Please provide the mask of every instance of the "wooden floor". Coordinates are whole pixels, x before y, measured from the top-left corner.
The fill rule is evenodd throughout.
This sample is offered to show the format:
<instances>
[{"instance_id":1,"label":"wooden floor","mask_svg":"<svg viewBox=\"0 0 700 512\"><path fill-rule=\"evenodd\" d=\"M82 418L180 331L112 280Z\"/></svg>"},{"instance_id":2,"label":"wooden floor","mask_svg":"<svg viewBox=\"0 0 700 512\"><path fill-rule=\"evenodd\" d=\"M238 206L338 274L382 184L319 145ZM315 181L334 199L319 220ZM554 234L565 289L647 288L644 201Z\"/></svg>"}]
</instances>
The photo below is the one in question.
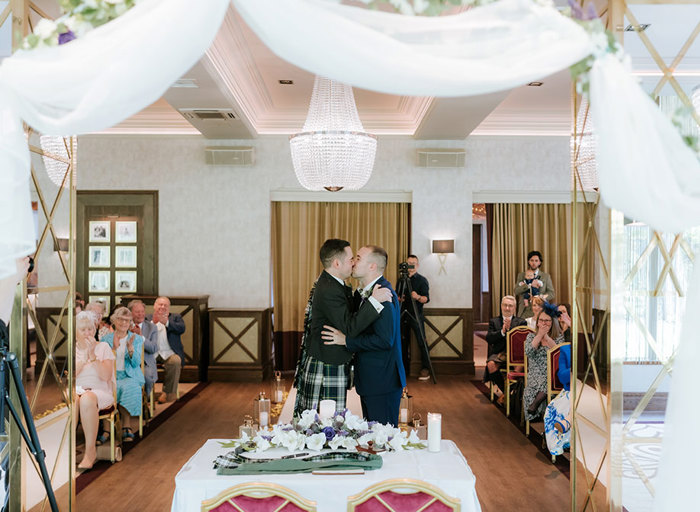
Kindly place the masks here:
<instances>
[{"instance_id":1,"label":"wooden floor","mask_svg":"<svg viewBox=\"0 0 700 512\"><path fill-rule=\"evenodd\" d=\"M539 511L563 512L569 509L570 498L569 481L464 376L454 377L441 376L438 383L412 381L408 387L414 398L414 409L425 417L428 411L441 412L443 416L443 437L454 440L462 451L477 479L477 492L484 512ZM123 461L114 465L77 495L77 509L83 511L95 510L96 503L109 503L110 512L142 510L169 512L174 488L174 478L179 469L208 438L234 438L244 415L251 413L253 397L265 386L254 383L212 383L131 451Z\"/></svg>"}]
</instances>

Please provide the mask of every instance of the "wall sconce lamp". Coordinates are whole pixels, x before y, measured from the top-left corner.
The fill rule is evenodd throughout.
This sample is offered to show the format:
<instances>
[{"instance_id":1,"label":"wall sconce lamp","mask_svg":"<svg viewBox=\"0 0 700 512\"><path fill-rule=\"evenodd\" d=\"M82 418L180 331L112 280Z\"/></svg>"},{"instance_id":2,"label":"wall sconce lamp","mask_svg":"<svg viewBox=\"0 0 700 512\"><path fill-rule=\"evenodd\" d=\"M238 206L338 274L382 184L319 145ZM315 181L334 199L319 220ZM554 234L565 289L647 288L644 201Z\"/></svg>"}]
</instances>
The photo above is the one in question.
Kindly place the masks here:
<instances>
[{"instance_id":1,"label":"wall sconce lamp","mask_svg":"<svg viewBox=\"0 0 700 512\"><path fill-rule=\"evenodd\" d=\"M448 253L454 253L454 239L449 239L445 240L432 240L432 253L437 254L440 262L440 267L438 275L443 273L447 274L445 266L446 258Z\"/></svg>"},{"instance_id":2,"label":"wall sconce lamp","mask_svg":"<svg viewBox=\"0 0 700 512\"><path fill-rule=\"evenodd\" d=\"M69 250L69 239L67 238L58 238L54 240L54 251L57 252L68 252Z\"/></svg>"}]
</instances>

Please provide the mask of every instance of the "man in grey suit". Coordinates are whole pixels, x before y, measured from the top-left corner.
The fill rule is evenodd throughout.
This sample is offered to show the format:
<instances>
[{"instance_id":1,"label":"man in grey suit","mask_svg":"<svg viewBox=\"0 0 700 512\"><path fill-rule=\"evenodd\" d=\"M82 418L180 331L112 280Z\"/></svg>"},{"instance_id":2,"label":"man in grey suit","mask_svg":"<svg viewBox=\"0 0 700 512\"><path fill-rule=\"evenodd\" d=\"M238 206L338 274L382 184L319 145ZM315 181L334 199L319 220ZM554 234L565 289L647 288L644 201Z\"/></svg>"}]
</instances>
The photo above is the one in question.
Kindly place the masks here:
<instances>
[{"instance_id":1,"label":"man in grey suit","mask_svg":"<svg viewBox=\"0 0 700 512\"><path fill-rule=\"evenodd\" d=\"M140 300L136 299L129 302L127 307L131 311L133 324L131 331L144 337L145 390L148 396L152 388L157 379L157 374L156 355L158 351L157 334L157 328L150 320L146 319L146 311L145 304Z\"/></svg>"},{"instance_id":2,"label":"man in grey suit","mask_svg":"<svg viewBox=\"0 0 700 512\"><path fill-rule=\"evenodd\" d=\"M526 283L526 272L521 272L517 275L514 293L518 301L517 315L524 319L533 316L530 303L526 306L523 295L529 292L531 287L538 290L538 295L546 301L553 303L555 296L555 292L550 275L540 270L543 260L541 253L538 251L530 251L527 256L528 260L528 268L535 274L531 284Z\"/></svg>"}]
</instances>

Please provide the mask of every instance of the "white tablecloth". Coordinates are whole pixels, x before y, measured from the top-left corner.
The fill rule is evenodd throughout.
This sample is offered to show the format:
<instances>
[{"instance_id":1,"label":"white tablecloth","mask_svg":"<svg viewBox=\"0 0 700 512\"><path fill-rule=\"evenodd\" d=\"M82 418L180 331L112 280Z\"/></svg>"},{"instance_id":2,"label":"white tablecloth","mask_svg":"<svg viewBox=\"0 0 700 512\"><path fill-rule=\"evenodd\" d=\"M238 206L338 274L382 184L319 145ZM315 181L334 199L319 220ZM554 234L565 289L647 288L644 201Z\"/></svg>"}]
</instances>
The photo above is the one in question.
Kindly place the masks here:
<instances>
[{"instance_id":1,"label":"white tablecloth","mask_svg":"<svg viewBox=\"0 0 700 512\"><path fill-rule=\"evenodd\" d=\"M383 466L380 470L368 471L362 475L313 475L309 473L285 475L264 475L218 476L213 468L213 462L217 455L231 451L218 443L223 440L209 439L193 456L176 475L176 487L171 508L171 512L195 512L201 510L201 501L215 496L225 489L241 483L259 481L272 482L288 487L307 499L317 501L318 512L336 512L346 510L348 497L375 483L392 478L411 478L423 480L438 487L449 495L461 499L462 512L481 512L475 489L475 478L465 459L455 444L447 440L442 441L441 452L431 453L426 450L401 451L383 454Z\"/></svg>"}]
</instances>

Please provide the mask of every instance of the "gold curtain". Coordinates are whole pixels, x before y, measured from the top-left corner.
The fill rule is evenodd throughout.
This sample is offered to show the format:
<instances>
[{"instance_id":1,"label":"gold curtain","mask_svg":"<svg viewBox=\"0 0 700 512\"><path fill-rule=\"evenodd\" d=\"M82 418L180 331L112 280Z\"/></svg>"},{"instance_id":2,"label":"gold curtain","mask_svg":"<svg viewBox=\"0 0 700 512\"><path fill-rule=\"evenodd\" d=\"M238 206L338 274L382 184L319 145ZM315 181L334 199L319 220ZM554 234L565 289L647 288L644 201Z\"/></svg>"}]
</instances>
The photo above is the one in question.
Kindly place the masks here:
<instances>
[{"instance_id":1,"label":"gold curtain","mask_svg":"<svg viewBox=\"0 0 700 512\"><path fill-rule=\"evenodd\" d=\"M492 300L493 314L497 315L500 310L500 301L503 295L513 295L517 273L527 269L527 253L533 249L541 252L544 260L541 269L550 274L556 294L555 302L573 304L573 293L571 279L573 271L572 240L571 236L572 208L570 204L524 204L501 203L493 205L492 256ZM579 288L592 292L592 259L589 254L579 276ZM578 204L577 219L579 223L585 223L583 205ZM592 303L588 301L583 310L586 317L590 318ZM581 237L578 241L579 252L583 246L582 234L586 231L579 227L576 231Z\"/></svg>"},{"instance_id":2,"label":"gold curtain","mask_svg":"<svg viewBox=\"0 0 700 512\"><path fill-rule=\"evenodd\" d=\"M398 264L406 259L409 249L410 203L292 202L272 202L272 259L275 332L302 332L304 313L310 289L322 269L319 257L320 248L325 239L336 238L348 240L354 252L364 245L379 245L388 252L388 261L385 276L393 285L396 281Z\"/></svg>"}]
</instances>

